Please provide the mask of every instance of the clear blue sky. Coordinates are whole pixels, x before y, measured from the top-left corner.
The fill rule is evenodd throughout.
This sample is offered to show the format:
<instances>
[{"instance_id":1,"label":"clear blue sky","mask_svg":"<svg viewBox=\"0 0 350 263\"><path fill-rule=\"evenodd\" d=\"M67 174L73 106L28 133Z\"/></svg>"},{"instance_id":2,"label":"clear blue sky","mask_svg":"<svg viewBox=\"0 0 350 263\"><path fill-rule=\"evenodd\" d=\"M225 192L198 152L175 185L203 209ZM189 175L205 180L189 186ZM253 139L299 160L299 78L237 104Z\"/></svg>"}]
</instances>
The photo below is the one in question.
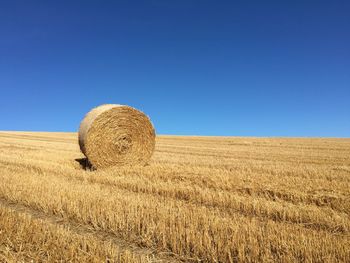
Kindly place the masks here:
<instances>
[{"instance_id":1,"label":"clear blue sky","mask_svg":"<svg viewBox=\"0 0 350 263\"><path fill-rule=\"evenodd\" d=\"M260 1L169 0L121 1L21 1L9 0L0 2L0 109L1 115L0 130L76 131L83 116L92 107L105 103L127 104L143 110L151 117L159 134L231 135L236 136L317 136L350 137L350 1L323 0Z\"/></svg>"}]
</instances>

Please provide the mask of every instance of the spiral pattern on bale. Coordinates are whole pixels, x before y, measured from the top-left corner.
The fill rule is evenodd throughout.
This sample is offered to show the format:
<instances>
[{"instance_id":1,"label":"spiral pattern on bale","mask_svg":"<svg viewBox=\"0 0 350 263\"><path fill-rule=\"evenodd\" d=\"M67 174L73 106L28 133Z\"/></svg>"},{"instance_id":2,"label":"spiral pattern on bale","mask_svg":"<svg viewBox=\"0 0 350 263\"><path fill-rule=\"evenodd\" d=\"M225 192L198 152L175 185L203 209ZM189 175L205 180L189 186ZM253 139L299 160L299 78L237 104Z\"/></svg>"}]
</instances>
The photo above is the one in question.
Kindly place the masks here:
<instances>
[{"instance_id":1,"label":"spiral pattern on bale","mask_svg":"<svg viewBox=\"0 0 350 263\"><path fill-rule=\"evenodd\" d=\"M79 132L79 141L80 149L94 168L104 168L119 165L147 164L153 153L155 146L155 130L149 118L142 112L129 106L113 104L105 104L97 107L93 109L85 116L80 125Z\"/></svg>"}]
</instances>

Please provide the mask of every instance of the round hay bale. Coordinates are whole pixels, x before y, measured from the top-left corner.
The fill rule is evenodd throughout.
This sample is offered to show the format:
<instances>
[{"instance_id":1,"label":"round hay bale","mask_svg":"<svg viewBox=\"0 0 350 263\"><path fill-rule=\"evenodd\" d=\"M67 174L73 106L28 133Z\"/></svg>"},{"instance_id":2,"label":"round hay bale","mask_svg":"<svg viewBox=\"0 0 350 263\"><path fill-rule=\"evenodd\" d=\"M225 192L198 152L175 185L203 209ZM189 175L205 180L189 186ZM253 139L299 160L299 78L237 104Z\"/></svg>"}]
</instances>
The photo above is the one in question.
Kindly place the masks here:
<instances>
[{"instance_id":1,"label":"round hay bale","mask_svg":"<svg viewBox=\"0 0 350 263\"><path fill-rule=\"evenodd\" d=\"M80 125L79 132L79 144L81 150L94 168L101 168L119 165L139 164L144 165L149 161L153 153L155 146L155 130L149 118L142 112L129 106L113 104L106 104L93 109L85 116Z\"/></svg>"}]
</instances>

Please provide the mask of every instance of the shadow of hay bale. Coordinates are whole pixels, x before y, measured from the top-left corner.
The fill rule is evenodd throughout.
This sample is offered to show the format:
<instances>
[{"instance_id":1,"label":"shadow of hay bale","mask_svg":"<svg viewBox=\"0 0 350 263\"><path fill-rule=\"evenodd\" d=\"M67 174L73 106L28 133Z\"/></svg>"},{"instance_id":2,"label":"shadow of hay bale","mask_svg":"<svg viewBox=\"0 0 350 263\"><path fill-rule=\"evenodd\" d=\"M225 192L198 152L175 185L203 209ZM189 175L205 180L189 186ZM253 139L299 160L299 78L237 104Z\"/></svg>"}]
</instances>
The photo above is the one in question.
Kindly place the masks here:
<instances>
[{"instance_id":1,"label":"shadow of hay bale","mask_svg":"<svg viewBox=\"0 0 350 263\"><path fill-rule=\"evenodd\" d=\"M78 158L74 160L77 161L84 170L91 171L95 170L91 164L88 160L87 158Z\"/></svg>"}]
</instances>

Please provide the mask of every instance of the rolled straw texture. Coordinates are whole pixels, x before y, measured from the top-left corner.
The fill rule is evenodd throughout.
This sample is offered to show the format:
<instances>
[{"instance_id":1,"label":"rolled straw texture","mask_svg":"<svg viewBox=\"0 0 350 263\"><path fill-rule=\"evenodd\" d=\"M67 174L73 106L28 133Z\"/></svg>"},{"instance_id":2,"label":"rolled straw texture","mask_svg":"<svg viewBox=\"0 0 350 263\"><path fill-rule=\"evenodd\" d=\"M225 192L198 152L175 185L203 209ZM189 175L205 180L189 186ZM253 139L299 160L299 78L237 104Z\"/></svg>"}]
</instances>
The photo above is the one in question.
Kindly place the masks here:
<instances>
[{"instance_id":1,"label":"rolled straw texture","mask_svg":"<svg viewBox=\"0 0 350 263\"><path fill-rule=\"evenodd\" d=\"M80 125L79 132L79 144L81 150L94 168L103 168L118 165L122 165L139 164L144 165L149 161L153 153L155 146L155 130L149 118L142 112L129 106L113 104L106 104L93 109L85 116Z\"/></svg>"}]
</instances>

